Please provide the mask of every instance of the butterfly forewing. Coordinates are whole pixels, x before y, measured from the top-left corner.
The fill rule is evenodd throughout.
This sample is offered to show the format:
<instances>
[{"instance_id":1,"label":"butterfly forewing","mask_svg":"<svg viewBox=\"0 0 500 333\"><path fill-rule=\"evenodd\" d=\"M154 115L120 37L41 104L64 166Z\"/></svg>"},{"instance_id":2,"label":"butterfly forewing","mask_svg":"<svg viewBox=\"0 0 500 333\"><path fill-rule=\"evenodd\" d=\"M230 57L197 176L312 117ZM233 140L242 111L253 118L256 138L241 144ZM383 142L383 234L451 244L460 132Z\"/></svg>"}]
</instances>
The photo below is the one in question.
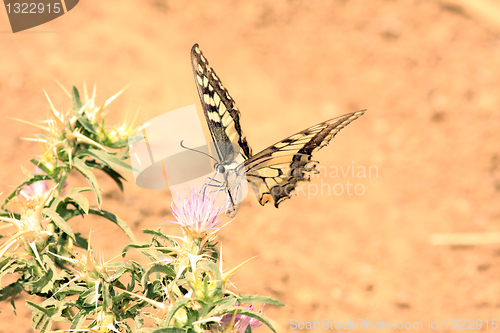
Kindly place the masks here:
<instances>
[{"instance_id":1,"label":"butterfly forewing","mask_svg":"<svg viewBox=\"0 0 500 333\"><path fill-rule=\"evenodd\" d=\"M200 50L196 43L191 50L191 58L193 71L197 88L207 123L213 140L215 144L220 164L227 164L233 161L239 152L235 151L232 145L222 145L217 143L231 142L241 148L241 153L246 160L252 155L251 150L241 129L240 122L240 113L238 109L234 107L234 101L222 84L222 83Z\"/></svg>"}]
</instances>

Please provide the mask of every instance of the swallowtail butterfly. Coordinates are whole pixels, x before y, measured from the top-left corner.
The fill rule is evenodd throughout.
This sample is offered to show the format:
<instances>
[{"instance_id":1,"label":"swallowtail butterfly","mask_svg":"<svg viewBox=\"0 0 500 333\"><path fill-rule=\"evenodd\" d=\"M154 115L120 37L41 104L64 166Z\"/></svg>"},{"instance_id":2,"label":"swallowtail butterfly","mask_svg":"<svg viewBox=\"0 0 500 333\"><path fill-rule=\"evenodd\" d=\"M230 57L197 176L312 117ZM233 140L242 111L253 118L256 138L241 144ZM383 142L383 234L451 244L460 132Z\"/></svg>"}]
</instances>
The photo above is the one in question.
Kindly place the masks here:
<instances>
[{"instance_id":1,"label":"swallowtail butterfly","mask_svg":"<svg viewBox=\"0 0 500 333\"><path fill-rule=\"evenodd\" d=\"M282 140L257 153L253 154L241 127L239 110L235 106L234 101L200 50L197 43L191 49L191 60L195 81L205 116L218 158L214 169L225 177L222 185L228 196L228 205L226 211L227 217L233 217L236 213L240 202L241 188L237 186L240 175L245 175L248 182L254 190L260 204L263 205L272 200L276 208L284 200L291 197L291 193L300 181L309 181L311 173L317 173L316 167L318 162L312 160L312 155L326 145L339 131L364 114L365 110L358 111L325 121L301 131ZM238 163L236 159L239 155L242 162Z\"/></svg>"}]
</instances>

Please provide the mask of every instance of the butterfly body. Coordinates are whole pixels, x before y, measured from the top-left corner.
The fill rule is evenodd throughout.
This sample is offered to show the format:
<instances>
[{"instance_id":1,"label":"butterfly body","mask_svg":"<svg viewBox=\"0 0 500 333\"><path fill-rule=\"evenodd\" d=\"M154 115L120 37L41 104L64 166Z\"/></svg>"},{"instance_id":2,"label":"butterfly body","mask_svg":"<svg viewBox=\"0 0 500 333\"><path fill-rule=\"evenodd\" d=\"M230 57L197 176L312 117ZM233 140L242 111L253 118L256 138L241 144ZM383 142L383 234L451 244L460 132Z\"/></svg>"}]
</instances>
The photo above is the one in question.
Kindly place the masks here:
<instances>
[{"instance_id":1,"label":"butterfly body","mask_svg":"<svg viewBox=\"0 0 500 333\"><path fill-rule=\"evenodd\" d=\"M228 203L226 210L226 215L231 218L235 216L239 208L239 204L242 200L242 194L241 183L243 176L240 170L242 164L234 161L225 166L225 171L223 175L227 195Z\"/></svg>"},{"instance_id":2,"label":"butterfly body","mask_svg":"<svg viewBox=\"0 0 500 333\"><path fill-rule=\"evenodd\" d=\"M241 184L244 174L242 170L245 164L237 160L242 158L240 157L228 163L224 164L217 161L214 164L215 175L208 178L209 180L204 184L207 186L213 186L217 187L217 191L223 189L227 195L227 200L226 215L229 217L234 217L238 211L239 205L242 199Z\"/></svg>"},{"instance_id":3,"label":"butterfly body","mask_svg":"<svg viewBox=\"0 0 500 333\"><path fill-rule=\"evenodd\" d=\"M222 185L228 196L229 202L226 214L231 217L235 215L241 200L241 182L244 176L257 196L261 205L273 200L276 207L284 200L289 198L299 182L310 180L310 175L317 172L316 167L318 162L312 160L312 155L317 151L328 144L333 137L342 129L350 123L364 114L365 110L351 113L319 123L284 139L253 155L246 138L243 134L240 123L240 113L231 97L200 50L196 43L191 50L191 59L194 76L204 113L213 141L217 157L217 162L214 166L215 170L223 176Z\"/></svg>"}]
</instances>

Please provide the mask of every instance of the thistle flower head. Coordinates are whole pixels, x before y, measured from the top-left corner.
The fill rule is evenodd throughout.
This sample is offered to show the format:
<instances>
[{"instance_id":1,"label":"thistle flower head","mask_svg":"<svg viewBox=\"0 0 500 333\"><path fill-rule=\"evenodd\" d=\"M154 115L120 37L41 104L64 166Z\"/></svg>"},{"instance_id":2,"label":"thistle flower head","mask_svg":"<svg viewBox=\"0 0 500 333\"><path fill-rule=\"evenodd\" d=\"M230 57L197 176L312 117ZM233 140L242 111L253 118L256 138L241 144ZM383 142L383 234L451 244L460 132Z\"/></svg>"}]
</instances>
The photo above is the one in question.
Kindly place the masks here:
<instances>
[{"instance_id":1,"label":"thistle flower head","mask_svg":"<svg viewBox=\"0 0 500 333\"><path fill-rule=\"evenodd\" d=\"M115 332L119 333L121 330L119 326L113 313L111 312L100 311L97 317L97 326L93 328L96 332L102 333Z\"/></svg>"},{"instance_id":2,"label":"thistle flower head","mask_svg":"<svg viewBox=\"0 0 500 333\"><path fill-rule=\"evenodd\" d=\"M258 327L259 327L263 324L259 320L245 315L233 314L226 314L221 318L220 324L225 332L242 333L246 333L245 332L249 324L252 331ZM254 311L255 306L253 303L246 306L246 310ZM262 315L264 306L257 312Z\"/></svg>"},{"instance_id":3,"label":"thistle flower head","mask_svg":"<svg viewBox=\"0 0 500 333\"><path fill-rule=\"evenodd\" d=\"M168 221L181 225L185 233L188 233L196 237L201 238L216 232L223 227L219 225L224 221L219 216L224 210L224 206L216 207L215 202L216 196L210 195L206 189L202 189L192 188L190 198L187 194L183 201L177 192L178 204L172 203L171 209L173 214L177 221Z\"/></svg>"},{"instance_id":4,"label":"thistle flower head","mask_svg":"<svg viewBox=\"0 0 500 333\"><path fill-rule=\"evenodd\" d=\"M23 197L27 199L42 198L49 192L50 192L51 188L48 180L42 180L33 183L30 185L24 186L24 187L20 192L20 193Z\"/></svg>"},{"instance_id":5,"label":"thistle flower head","mask_svg":"<svg viewBox=\"0 0 500 333\"><path fill-rule=\"evenodd\" d=\"M123 331L122 323L117 321L114 314L111 312L102 311L101 309L98 313L92 324L96 324L92 327L88 326L84 326L78 329L72 330L65 330L51 331L55 333L78 332L104 333L109 333L114 332L119 333Z\"/></svg>"},{"instance_id":6,"label":"thistle flower head","mask_svg":"<svg viewBox=\"0 0 500 333\"><path fill-rule=\"evenodd\" d=\"M50 192L52 187L49 180L41 180L28 185L24 186L22 190L21 189L20 194L25 200L41 199L45 198L46 194ZM35 166L35 174L43 174L43 171L39 168Z\"/></svg>"},{"instance_id":7,"label":"thistle flower head","mask_svg":"<svg viewBox=\"0 0 500 333\"><path fill-rule=\"evenodd\" d=\"M25 201L16 201L21 217L17 219L13 217L0 217L0 220L8 223L0 228L3 229L14 227L18 230L14 232L9 232L9 237L5 237L6 240L0 246L0 257L11 248L17 249L16 248L23 245L27 245L35 251L34 244L39 241L43 241L53 234L49 224L50 220L42 214L42 211L57 186L55 186L41 197L32 198Z\"/></svg>"},{"instance_id":8,"label":"thistle flower head","mask_svg":"<svg viewBox=\"0 0 500 333\"><path fill-rule=\"evenodd\" d=\"M137 112L134 117L130 124L127 119L127 113L125 119L123 123L118 125L113 125L109 127L105 127L101 132L102 140L108 142L114 143L126 140L134 133L139 129L135 127L139 111Z\"/></svg>"},{"instance_id":9,"label":"thistle flower head","mask_svg":"<svg viewBox=\"0 0 500 333\"><path fill-rule=\"evenodd\" d=\"M88 96L86 87L84 87L84 99L80 101L80 96L75 87L73 90L73 95L61 86L66 94L73 100L73 107L64 112L57 110L47 94L45 93L48 101L51 114L49 119L44 121L44 125L36 124L24 120L13 118L13 119L36 127L45 131L36 138L24 138L27 140L38 142L41 146L43 153L40 158L40 163L43 163L48 169L52 170L57 166L60 159L67 161L71 164L75 154L81 145L108 151L104 146L116 148L122 148L126 146L123 142L132 131L131 126L124 124L120 126L111 128L105 126L104 117L106 111L106 107L124 91L126 87L108 99L102 105L96 105L95 101L96 95L96 91L95 86L91 97Z\"/></svg>"},{"instance_id":10,"label":"thistle flower head","mask_svg":"<svg viewBox=\"0 0 500 333\"><path fill-rule=\"evenodd\" d=\"M108 276L107 263L111 262L114 258L107 262L105 262L103 257L101 254L98 259L94 256L94 252L91 246L92 230L89 234L88 249L82 253L77 252L71 255L71 257L66 257L50 252L55 256L66 261L71 263L73 267L69 269L75 274L75 278L69 282L76 280L80 280L89 283L99 283L100 278Z\"/></svg>"},{"instance_id":11,"label":"thistle flower head","mask_svg":"<svg viewBox=\"0 0 500 333\"><path fill-rule=\"evenodd\" d=\"M23 217L29 216L34 214L34 210L35 212L43 202L50 202L52 198L54 191L58 186L54 186L54 183L48 180L39 180L29 185L25 185L21 190L18 197L13 198L8 204L9 205L15 207L20 213ZM43 171L37 167L35 169L35 174L43 174ZM69 184L65 183L60 193L64 193L64 188Z\"/></svg>"},{"instance_id":12,"label":"thistle flower head","mask_svg":"<svg viewBox=\"0 0 500 333\"><path fill-rule=\"evenodd\" d=\"M83 253L76 253L75 258L70 260L74 265L73 273L74 272L76 276L79 276L81 280L86 280L87 282L93 280L99 280L99 274L103 271L104 263L97 260L94 256L93 250L89 247L87 251ZM66 258L67 261L70 258Z\"/></svg>"}]
</instances>

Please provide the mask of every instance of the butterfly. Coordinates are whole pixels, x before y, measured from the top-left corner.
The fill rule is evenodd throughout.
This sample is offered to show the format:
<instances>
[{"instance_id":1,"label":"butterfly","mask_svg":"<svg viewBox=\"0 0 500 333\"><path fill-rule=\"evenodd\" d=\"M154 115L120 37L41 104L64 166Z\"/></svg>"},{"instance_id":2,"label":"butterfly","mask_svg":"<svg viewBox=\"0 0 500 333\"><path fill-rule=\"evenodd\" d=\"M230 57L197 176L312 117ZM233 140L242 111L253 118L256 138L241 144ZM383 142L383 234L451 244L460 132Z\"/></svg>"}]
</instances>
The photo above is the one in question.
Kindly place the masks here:
<instances>
[{"instance_id":1,"label":"butterfly","mask_svg":"<svg viewBox=\"0 0 500 333\"><path fill-rule=\"evenodd\" d=\"M191 50L191 60L193 72L198 92L216 153L218 158L214 168L216 172L223 175L222 185L229 199L225 214L229 217L236 215L241 198L240 178L244 176L254 191L260 204L264 205L272 200L276 208L284 200L289 198L299 182L310 180L311 173L319 173L316 169L318 162L312 160L312 155L330 142L340 130L364 114L365 110L358 111L325 121L301 131L282 140L257 153L253 154L246 138L243 133L240 122L240 112L235 106L234 101L200 50L199 45L195 44Z\"/></svg>"}]
</instances>

